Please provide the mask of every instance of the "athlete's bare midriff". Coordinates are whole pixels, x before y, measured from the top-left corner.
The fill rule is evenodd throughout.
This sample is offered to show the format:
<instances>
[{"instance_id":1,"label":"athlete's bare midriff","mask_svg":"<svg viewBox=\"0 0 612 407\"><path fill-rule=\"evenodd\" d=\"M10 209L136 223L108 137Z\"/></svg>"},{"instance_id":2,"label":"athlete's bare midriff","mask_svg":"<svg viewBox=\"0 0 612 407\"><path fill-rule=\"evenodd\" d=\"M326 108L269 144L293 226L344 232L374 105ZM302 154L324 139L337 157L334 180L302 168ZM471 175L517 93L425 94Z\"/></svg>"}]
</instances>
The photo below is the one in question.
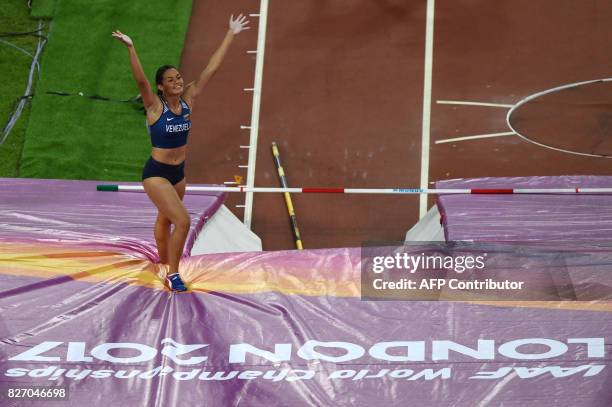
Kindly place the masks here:
<instances>
[{"instance_id":1,"label":"athlete's bare midriff","mask_svg":"<svg viewBox=\"0 0 612 407\"><path fill-rule=\"evenodd\" d=\"M157 161L166 164L177 165L181 163L185 160L186 152L186 146L183 146L175 148L159 148L153 147L151 154L152 158Z\"/></svg>"}]
</instances>

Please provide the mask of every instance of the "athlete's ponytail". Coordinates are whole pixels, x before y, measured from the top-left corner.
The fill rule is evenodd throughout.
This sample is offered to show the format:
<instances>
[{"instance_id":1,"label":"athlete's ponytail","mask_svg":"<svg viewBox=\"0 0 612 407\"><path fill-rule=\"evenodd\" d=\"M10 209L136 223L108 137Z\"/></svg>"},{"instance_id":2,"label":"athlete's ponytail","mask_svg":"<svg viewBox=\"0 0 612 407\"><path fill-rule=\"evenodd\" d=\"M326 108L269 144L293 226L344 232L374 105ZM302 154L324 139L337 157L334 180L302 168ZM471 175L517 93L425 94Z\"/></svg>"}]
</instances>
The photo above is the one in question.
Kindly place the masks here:
<instances>
[{"instance_id":1,"label":"athlete's ponytail","mask_svg":"<svg viewBox=\"0 0 612 407\"><path fill-rule=\"evenodd\" d=\"M163 76L165 72L169 69L175 69L177 68L171 65L163 65L157 70L155 78L156 82L156 85L161 85L162 83L163 85ZM157 86L156 86L157 90L157 94L161 97L163 93L162 92Z\"/></svg>"}]
</instances>

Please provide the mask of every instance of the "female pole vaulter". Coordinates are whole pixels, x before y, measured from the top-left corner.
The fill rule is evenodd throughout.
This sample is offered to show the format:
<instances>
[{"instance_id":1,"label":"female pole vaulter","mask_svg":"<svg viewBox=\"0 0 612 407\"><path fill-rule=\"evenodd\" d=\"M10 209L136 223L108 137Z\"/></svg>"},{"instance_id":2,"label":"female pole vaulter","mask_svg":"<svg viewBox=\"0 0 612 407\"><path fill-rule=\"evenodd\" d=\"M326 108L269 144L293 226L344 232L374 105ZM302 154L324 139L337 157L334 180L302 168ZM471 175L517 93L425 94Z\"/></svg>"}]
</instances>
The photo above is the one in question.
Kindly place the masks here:
<instances>
[{"instance_id":1,"label":"female pole vaulter","mask_svg":"<svg viewBox=\"0 0 612 407\"><path fill-rule=\"evenodd\" d=\"M187 288L179 275L179 262L190 227L189 215L182 201L185 192L186 182L184 174L184 166L188 133L191 126L190 117L194 101L201 93L203 88L219 67L235 35L249 28L247 19L241 14L235 19L231 16L229 22L229 29L221 44L197 79L185 85L182 76L174 66L164 65L157 70L156 79L157 95L153 91L140 64L132 39L118 30L111 35L127 47L133 76L138 86L146 112L146 119L152 145L151 156L144 167L142 175L143 186L148 196L159 211L154 227L154 231L160 262L169 266L167 279L170 290L186 292Z\"/></svg>"}]
</instances>

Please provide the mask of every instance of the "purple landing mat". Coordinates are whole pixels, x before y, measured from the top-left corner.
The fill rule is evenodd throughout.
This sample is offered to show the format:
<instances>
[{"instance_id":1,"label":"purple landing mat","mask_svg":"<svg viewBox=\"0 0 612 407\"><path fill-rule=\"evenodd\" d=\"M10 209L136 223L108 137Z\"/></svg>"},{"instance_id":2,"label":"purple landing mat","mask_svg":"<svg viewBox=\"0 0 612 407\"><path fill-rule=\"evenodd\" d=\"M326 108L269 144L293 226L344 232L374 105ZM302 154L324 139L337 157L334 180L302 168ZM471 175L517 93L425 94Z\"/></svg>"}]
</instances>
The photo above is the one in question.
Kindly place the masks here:
<instances>
[{"instance_id":1,"label":"purple landing mat","mask_svg":"<svg viewBox=\"0 0 612 407\"><path fill-rule=\"evenodd\" d=\"M158 257L153 234L153 227L157 214L156 209L144 192L96 192L96 185L109 182L69 180L20 179L0 178L0 238L12 239L16 241L33 240L55 242L73 242L102 244L106 242L114 248L125 250L131 254L137 253L152 261L158 261ZM191 227L183 256L189 255L197 236L207 221L223 203L227 193L219 192L189 193L183 199L191 218ZM138 183L122 182L123 185L142 185Z\"/></svg>"},{"instance_id":2,"label":"purple landing mat","mask_svg":"<svg viewBox=\"0 0 612 407\"><path fill-rule=\"evenodd\" d=\"M40 277L0 274L0 388L28 385L68 387L69 400L44 403L51 406L250 406L254 407L313 406L473 407L478 406L529 407L610 407L612 400L612 343L612 312L556 308L555 303L541 303L527 307L439 302L362 302L351 288L359 278L359 249L332 249L193 256L183 260L189 285L204 285L209 290L179 294L106 279L90 282L67 279L60 283ZM39 401L21 401L14 406L41 406ZM39 273L30 260L21 267ZM301 289L312 294L295 294Z\"/></svg>"},{"instance_id":3,"label":"purple landing mat","mask_svg":"<svg viewBox=\"0 0 612 407\"><path fill-rule=\"evenodd\" d=\"M442 218L446 241L470 240L479 241L581 240L595 241L599 240L612 241L612 195L439 195L436 201ZM436 188L539 188L612 187L612 176L559 176L557 177L524 177L461 179L435 182Z\"/></svg>"}]
</instances>

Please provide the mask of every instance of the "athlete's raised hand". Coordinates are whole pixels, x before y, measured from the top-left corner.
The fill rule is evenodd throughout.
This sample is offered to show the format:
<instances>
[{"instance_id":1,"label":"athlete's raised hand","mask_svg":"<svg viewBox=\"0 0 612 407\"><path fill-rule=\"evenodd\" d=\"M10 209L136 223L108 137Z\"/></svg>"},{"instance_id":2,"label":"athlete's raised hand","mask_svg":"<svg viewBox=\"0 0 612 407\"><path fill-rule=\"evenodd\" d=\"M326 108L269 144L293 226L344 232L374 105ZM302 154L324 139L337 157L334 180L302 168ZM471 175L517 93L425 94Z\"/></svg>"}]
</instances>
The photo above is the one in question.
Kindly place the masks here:
<instances>
[{"instance_id":1,"label":"athlete's raised hand","mask_svg":"<svg viewBox=\"0 0 612 407\"><path fill-rule=\"evenodd\" d=\"M117 30L112 32L112 36L126 46L129 55L130 65L134 79L139 89L145 109L148 113L151 112L160 110L162 107L161 103L153 91L150 85L138 58L137 53L131 38L120 31Z\"/></svg>"},{"instance_id":2,"label":"athlete's raised hand","mask_svg":"<svg viewBox=\"0 0 612 407\"><path fill-rule=\"evenodd\" d=\"M122 33L118 30L117 30L113 32L112 31L112 36L124 44L128 47L132 47L133 43L132 39L128 36Z\"/></svg>"},{"instance_id":3,"label":"athlete's raised hand","mask_svg":"<svg viewBox=\"0 0 612 407\"><path fill-rule=\"evenodd\" d=\"M250 29L249 25L248 27L249 22L243 14L240 14L235 20L232 14L229 21L229 27L232 31L234 35L235 35L239 33L244 30Z\"/></svg>"}]
</instances>

